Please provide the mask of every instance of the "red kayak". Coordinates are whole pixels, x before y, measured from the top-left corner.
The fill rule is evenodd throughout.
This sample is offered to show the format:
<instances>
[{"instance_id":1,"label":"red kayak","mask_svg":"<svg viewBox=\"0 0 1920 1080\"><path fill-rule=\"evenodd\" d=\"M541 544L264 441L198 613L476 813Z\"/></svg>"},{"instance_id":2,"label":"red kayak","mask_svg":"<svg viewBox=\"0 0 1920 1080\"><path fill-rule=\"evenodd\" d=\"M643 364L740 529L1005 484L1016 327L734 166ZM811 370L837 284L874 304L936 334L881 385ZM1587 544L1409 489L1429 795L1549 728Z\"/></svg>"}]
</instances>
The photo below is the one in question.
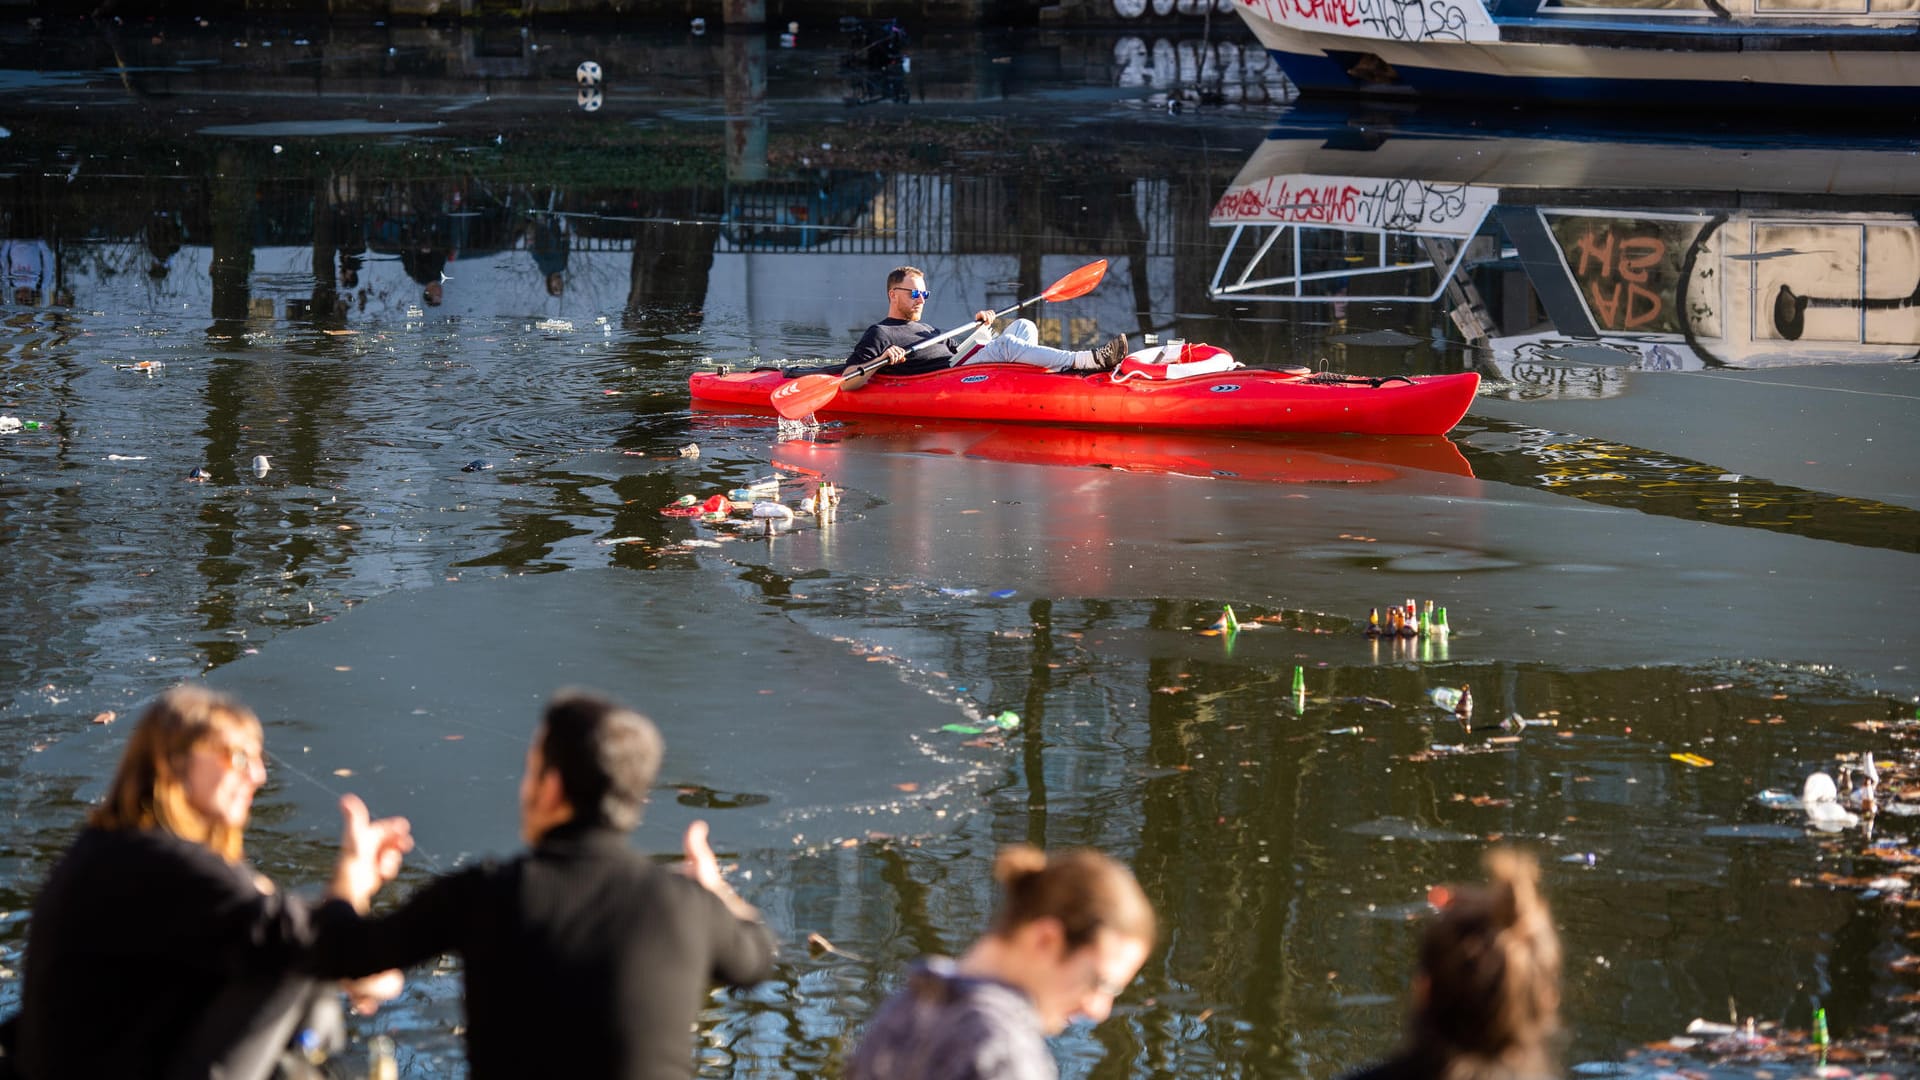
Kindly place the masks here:
<instances>
[{"instance_id":1,"label":"red kayak","mask_svg":"<svg viewBox=\"0 0 1920 1080\"><path fill-rule=\"evenodd\" d=\"M969 364L916 376L875 375L862 387L842 391L818 411L821 417L874 416L1246 432L1403 435L1442 435L1459 423L1478 390L1477 373L1377 378L1244 368L1174 379L1116 378L1113 373L1057 373L1027 364ZM787 380L781 371L773 370L737 373L699 373L689 380L694 406L700 409L773 411L769 398Z\"/></svg>"}]
</instances>

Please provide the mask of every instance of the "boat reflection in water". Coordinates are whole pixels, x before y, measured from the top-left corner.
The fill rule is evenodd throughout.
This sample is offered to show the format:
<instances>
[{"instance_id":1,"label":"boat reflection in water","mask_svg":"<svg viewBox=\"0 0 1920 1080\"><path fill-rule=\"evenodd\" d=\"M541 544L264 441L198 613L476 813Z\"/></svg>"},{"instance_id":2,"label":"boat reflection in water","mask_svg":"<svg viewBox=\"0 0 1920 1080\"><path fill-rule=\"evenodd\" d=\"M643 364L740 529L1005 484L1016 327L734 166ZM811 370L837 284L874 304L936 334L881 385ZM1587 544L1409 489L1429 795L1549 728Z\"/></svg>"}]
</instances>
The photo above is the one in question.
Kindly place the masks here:
<instances>
[{"instance_id":1,"label":"boat reflection in water","mask_svg":"<svg viewBox=\"0 0 1920 1080\"><path fill-rule=\"evenodd\" d=\"M950 455L1004 463L1107 468L1126 472L1287 484L1364 484L1407 479L1426 473L1472 478L1472 468L1455 444L1444 436L1299 435L1228 435L1212 433L1094 429L1061 426L944 421L931 425L865 418L826 430L818 439L781 442L776 457L815 469L830 469L841 452Z\"/></svg>"},{"instance_id":2,"label":"boat reflection in water","mask_svg":"<svg viewBox=\"0 0 1920 1080\"><path fill-rule=\"evenodd\" d=\"M1257 149L1211 213L1210 225L1230 232L1209 292L1214 298L1340 304L1438 304L1469 343L1486 352L1514 395L1548 382L1556 393L1602 396L1616 389L1620 369L1689 369L1912 359L1920 352L1920 170L1912 169L1912 146L1892 140L1818 141L1804 135L1739 137L1718 133L1607 131L1544 120L1535 128L1486 131L1427 116L1313 113L1290 116Z\"/></svg>"}]
</instances>

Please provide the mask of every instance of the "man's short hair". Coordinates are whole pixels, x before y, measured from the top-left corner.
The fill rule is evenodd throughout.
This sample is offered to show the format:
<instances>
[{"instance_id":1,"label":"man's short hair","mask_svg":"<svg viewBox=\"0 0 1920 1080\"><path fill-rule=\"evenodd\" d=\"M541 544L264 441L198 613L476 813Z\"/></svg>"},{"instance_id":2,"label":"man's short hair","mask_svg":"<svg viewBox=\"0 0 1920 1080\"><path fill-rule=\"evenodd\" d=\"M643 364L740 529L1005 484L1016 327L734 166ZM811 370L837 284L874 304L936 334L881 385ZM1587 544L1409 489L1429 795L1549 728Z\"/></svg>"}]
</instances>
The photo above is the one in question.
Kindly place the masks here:
<instances>
[{"instance_id":1,"label":"man's short hair","mask_svg":"<svg viewBox=\"0 0 1920 1080\"><path fill-rule=\"evenodd\" d=\"M656 726L643 715L600 696L581 690L562 690L551 699L543 715L541 751L544 766L558 771L562 788L577 821L627 831L637 826L663 756L663 740Z\"/></svg>"},{"instance_id":2,"label":"man's short hair","mask_svg":"<svg viewBox=\"0 0 1920 1080\"><path fill-rule=\"evenodd\" d=\"M926 274L920 269L912 266L900 266L890 272L887 279L887 286L889 290L900 285L911 275L917 275L924 279Z\"/></svg>"}]
</instances>

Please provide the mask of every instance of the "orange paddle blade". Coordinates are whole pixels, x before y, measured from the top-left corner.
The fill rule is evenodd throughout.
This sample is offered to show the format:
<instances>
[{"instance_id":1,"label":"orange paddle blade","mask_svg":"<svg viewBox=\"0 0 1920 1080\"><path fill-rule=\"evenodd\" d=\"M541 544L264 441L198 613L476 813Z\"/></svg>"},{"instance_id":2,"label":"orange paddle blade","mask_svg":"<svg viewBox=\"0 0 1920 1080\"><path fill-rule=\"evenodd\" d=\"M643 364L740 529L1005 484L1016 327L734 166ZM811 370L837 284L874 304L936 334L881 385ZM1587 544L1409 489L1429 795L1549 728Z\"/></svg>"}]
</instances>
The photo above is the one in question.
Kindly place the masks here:
<instances>
[{"instance_id":1,"label":"orange paddle blade","mask_svg":"<svg viewBox=\"0 0 1920 1080\"><path fill-rule=\"evenodd\" d=\"M770 402L777 412L786 419L800 419L812 414L835 398L845 377L825 374L808 374L784 383L771 393Z\"/></svg>"},{"instance_id":2,"label":"orange paddle blade","mask_svg":"<svg viewBox=\"0 0 1920 1080\"><path fill-rule=\"evenodd\" d=\"M1096 287L1103 278L1108 266L1108 260L1102 259L1086 265L1062 277L1041 294L1041 299L1050 302L1072 299L1086 294Z\"/></svg>"}]
</instances>

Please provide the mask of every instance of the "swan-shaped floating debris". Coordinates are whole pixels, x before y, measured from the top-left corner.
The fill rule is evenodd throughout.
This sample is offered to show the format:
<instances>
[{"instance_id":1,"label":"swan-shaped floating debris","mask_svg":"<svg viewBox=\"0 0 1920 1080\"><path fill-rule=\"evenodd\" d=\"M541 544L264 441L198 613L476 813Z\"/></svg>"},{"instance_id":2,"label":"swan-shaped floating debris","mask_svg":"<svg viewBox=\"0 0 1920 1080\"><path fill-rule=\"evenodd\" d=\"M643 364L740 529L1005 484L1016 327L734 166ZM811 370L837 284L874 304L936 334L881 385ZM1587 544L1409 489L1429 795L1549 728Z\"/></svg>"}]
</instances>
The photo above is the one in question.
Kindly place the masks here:
<instances>
[{"instance_id":1,"label":"swan-shaped floating debris","mask_svg":"<svg viewBox=\"0 0 1920 1080\"><path fill-rule=\"evenodd\" d=\"M1811 825L1824 831L1839 831L1857 824L1859 817L1845 808L1838 800L1838 792L1833 778L1824 772L1815 772L1808 777L1803 787L1802 804Z\"/></svg>"}]
</instances>

